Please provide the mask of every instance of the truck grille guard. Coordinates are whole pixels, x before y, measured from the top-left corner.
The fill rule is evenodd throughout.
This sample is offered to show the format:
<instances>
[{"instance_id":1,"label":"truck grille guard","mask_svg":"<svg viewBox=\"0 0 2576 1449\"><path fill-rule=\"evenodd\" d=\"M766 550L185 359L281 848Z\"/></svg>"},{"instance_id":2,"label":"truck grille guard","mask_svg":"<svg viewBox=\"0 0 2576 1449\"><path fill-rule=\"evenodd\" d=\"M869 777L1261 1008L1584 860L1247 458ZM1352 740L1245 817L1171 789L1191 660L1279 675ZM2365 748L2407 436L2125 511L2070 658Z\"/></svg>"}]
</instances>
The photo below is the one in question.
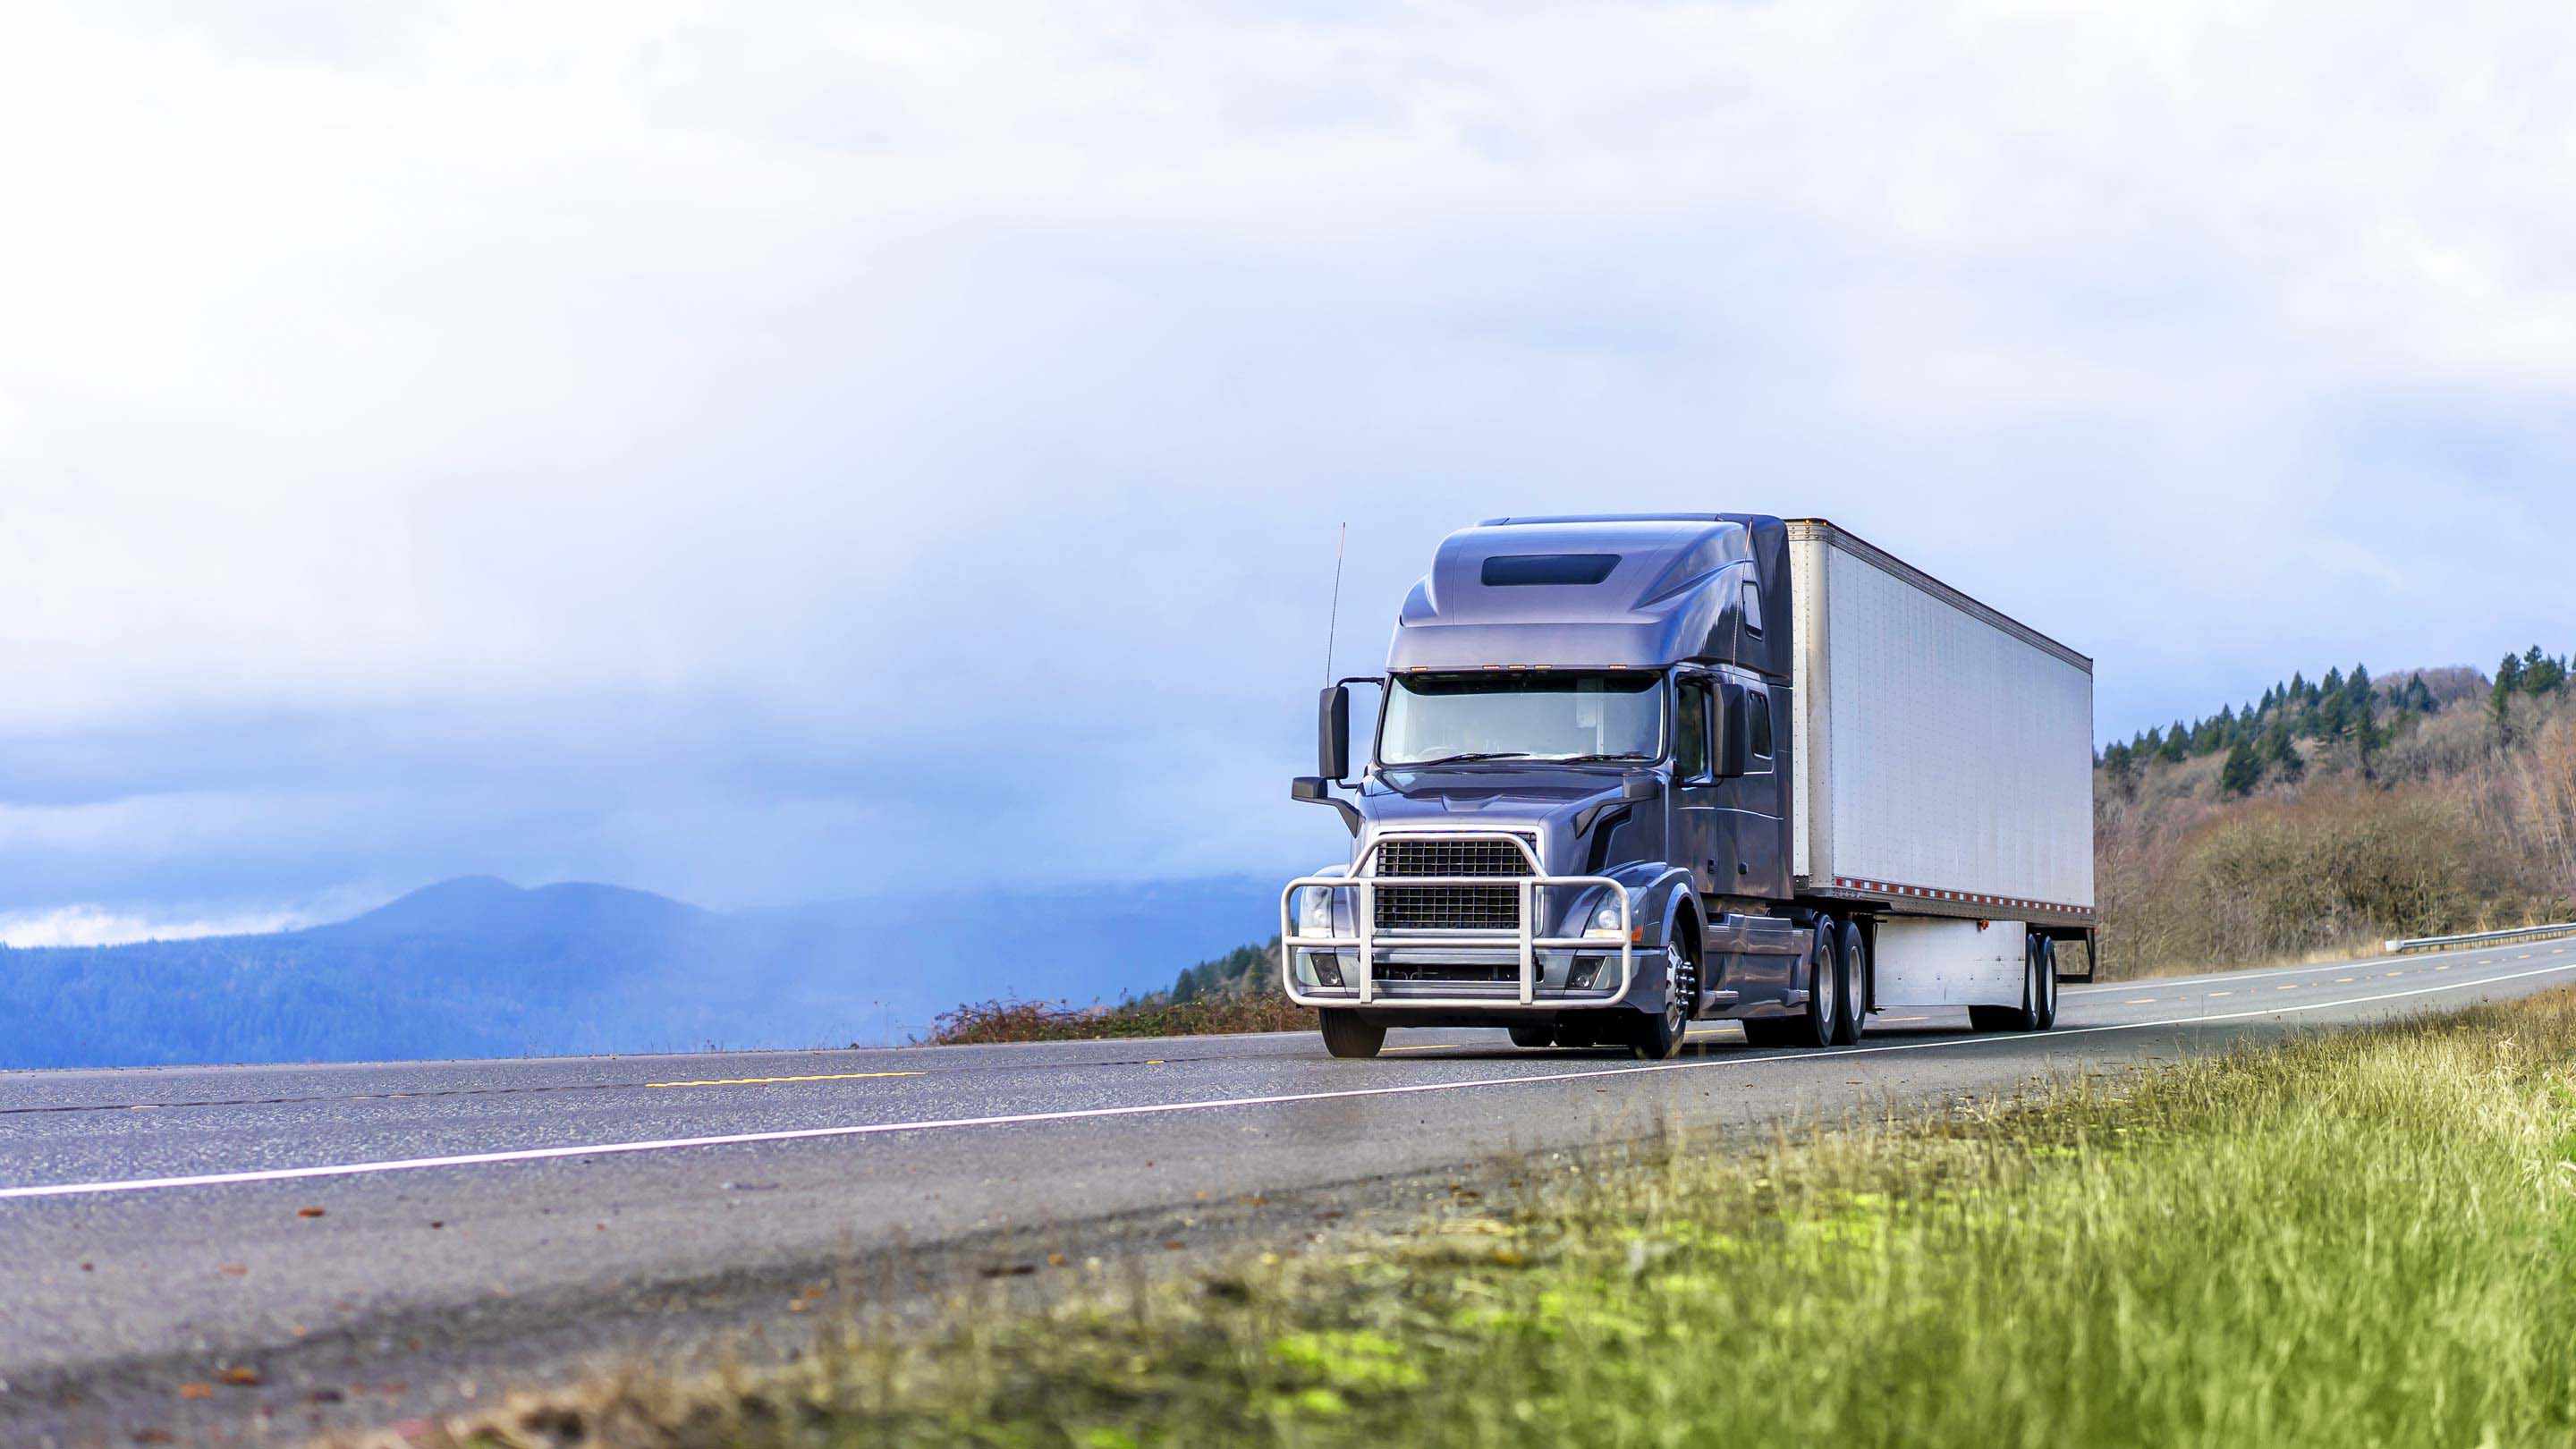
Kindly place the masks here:
<instances>
[{"instance_id":1,"label":"truck grille guard","mask_svg":"<svg viewBox=\"0 0 2576 1449\"><path fill-rule=\"evenodd\" d=\"M1617 989L1604 997L1595 989L1561 995L1568 1002L1601 1007L1625 1001L1635 980L1635 904L1626 888L1607 876L1551 876L1542 874L1536 852L1526 837L1506 832L1437 831L1380 835L1364 850L1349 875L1301 877L1288 883L1281 894L1281 968L1284 987L1294 1003L1307 1006L1350 1005L1426 1008L1488 1007L1514 1004L1501 995L1379 995L1375 972L1380 950L1393 946L1434 947L1445 950L1506 950L1518 955L1518 1005L1538 1005L1538 950L1582 950L1607 956L1615 944L1618 964ZM1417 892L1444 887L1516 890L1517 924L1513 929L1439 929L1380 934L1378 894L1381 890ZM1518 874L1376 875L1380 852L1389 845L1412 847L1503 843L1517 851L1527 870ZM1544 890L1606 888L1621 905L1617 942L1599 938L1535 936ZM1356 935L1299 935L1296 926L1298 892L1315 886L1352 894ZM1356 954L1356 969L1342 971L1347 984L1340 990L1310 993L1299 986L1296 969L1298 951Z\"/></svg>"}]
</instances>

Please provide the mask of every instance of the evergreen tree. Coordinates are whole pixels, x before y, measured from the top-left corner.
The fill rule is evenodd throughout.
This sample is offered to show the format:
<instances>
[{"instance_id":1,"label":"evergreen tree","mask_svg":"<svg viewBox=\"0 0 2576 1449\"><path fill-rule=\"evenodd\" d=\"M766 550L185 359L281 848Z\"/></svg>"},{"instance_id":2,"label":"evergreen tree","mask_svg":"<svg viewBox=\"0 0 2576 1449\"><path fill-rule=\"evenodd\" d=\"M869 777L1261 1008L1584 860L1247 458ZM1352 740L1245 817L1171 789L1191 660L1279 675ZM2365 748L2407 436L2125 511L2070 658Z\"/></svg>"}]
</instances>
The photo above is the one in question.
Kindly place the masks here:
<instances>
[{"instance_id":1,"label":"evergreen tree","mask_svg":"<svg viewBox=\"0 0 2576 1449\"><path fill-rule=\"evenodd\" d=\"M2303 776L2304 763L2287 728L2278 721L2265 737L2262 752L2263 764L2281 780L2295 782Z\"/></svg>"},{"instance_id":2,"label":"evergreen tree","mask_svg":"<svg viewBox=\"0 0 2576 1449\"><path fill-rule=\"evenodd\" d=\"M2170 763L2180 763L2188 758L2188 733L2182 722L2178 719L2167 734L2158 756Z\"/></svg>"},{"instance_id":3,"label":"evergreen tree","mask_svg":"<svg viewBox=\"0 0 2576 1449\"><path fill-rule=\"evenodd\" d=\"M2128 744L2115 744L2104 751L2104 769L2115 791L2125 799L2134 796L2138 762L2137 752Z\"/></svg>"},{"instance_id":4,"label":"evergreen tree","mask_svg":"<svg viewBox=\"0 0 2576 1449\"><path fill-rule=\"evenodd\" d=\"M2330 743L2344 740L2351 731L2353 712L2349 697L2338 689L2326 693L2316 710L2316 735Z\"/></svg>"},{"instance_id":5,"label":"evergreen tree","mask_svg":"<svg viewBox=\"0 0 2576 1449\"><path fill-rule=\"evenodd\" d=\"M2509 742L2511 735L2510 707L2512 698L2522 685L2522 658L2508 653L2500 663L2491 688L2490 703L2492 718L2499 741Z\"/></svg>"},{"instance_id":6,"label":"evergreen tree","mask_svg":"<svg viewBox=\"0 0 2576 1449\"><path fill-rule=\"evenodd\" d=\"M2320 697L2329 697L2341 694L2346 686L2339 667L2330 667L2329 673L2320 684L2318 688Z\"/></svg>"},{"instance_id":7,"label":"evergreen tree","mask_svg":"<svg viewBox=\"0 0 2576 1449\"><path fill-rule=\"evenodd\" d=\"M2536 697L2550 693L2560 688L2566 680L2567 670L2565 662L2543 655L2535 645L2524 661L2522 687L2526 693Z\"/></svg>"},{"instance_id":8,"label":"evergreen tree","mask_svg":"<svg viewBox=\"0 0 2576 1449\"><path fill-rule=\"evenodd\" d=\"M2222 796L2243 797L2249 795L2259 782L2262 771L2261 763L2252 747L2240 738L2230 750L2220 772L2219 786Z\"/></svg>"},{"instance_id":9,"label":"evergreen tree","mask_svg":"<svg viewBox=\"0 0 2576 1449\"><path fill-rule=\"evenodd\" d=\"M2373 698L2373 685L2371 677L2365 665L2358 664L2346 683L2346 690L2349 697L2357 704L2366 706Z\"/></svg>"}]
</instances>

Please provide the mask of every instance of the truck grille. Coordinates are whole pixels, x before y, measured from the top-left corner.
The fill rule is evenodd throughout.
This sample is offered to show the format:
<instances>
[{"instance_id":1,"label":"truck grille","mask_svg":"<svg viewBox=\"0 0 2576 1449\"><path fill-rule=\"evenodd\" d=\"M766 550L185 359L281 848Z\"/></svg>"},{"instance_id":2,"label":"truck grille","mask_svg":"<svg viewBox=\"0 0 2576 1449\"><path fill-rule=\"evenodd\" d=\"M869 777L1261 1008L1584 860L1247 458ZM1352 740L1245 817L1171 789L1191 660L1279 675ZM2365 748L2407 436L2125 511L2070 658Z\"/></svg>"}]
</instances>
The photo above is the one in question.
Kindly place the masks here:
<instances>
[{"instance_id":1,"label":"truck grille","mask_svg":"<svg viewBox=\"0 0 2576 1449\"><path fill-rule=\"evenodd\" d=\"M1377 926L1389 930L1464 930L1513 932L1519 928L1518 887L1500 883L1493 885L1400 886L1381 884L1376 893ZM1414 876L1491 876L1508 879L1530 875L1527 861L1518 847L1506 840L1388 840L1378 846L1376 873L1379 878Z\"/></svg>"}]
</instances>

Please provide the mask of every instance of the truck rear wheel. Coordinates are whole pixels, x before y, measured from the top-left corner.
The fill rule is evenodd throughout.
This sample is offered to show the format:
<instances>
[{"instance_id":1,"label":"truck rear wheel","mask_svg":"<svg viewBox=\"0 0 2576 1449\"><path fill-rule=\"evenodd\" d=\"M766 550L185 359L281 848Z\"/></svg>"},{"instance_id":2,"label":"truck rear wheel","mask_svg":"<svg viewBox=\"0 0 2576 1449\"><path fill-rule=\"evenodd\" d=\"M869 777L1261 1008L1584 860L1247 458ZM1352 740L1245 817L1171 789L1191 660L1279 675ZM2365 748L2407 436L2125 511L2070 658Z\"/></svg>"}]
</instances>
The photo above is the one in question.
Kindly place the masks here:
<instances>
[{"instance_id":1,"label":"truck rear wheel","mask_svg":"<svg viewBox=\"0 0 2576 1449\"><path fill-rule=\"evenodd\" d=\"M1386 1032L1385 1025L1363 1022L1355 1012L1348 1009L1327 1007L1319 1010L1321 1034L1329 1054L1337 1058L1375 1058L1382 1048Z\"/></svg>"},{"instance_id":2,"label":"truck rear wheel","mask_svg":"<svg viewBox=\"0 0 2576 1449\"><path fill-rule=\"evenodd\" d=\"M1844 930L1839 923L1828 921L1819 925L1809 981L1807 1004L1793 1035L1794 1044L1812 1047L1832 1046L1838 1042L1849 974Z\"/></svg>"},{"instance_id":3,"label":"truck rear wheel","mask_svg":"<svg viewBox=\"0 0 2576 1449\"><path fill-rule=\"evenodd\" d=\"M1509 1039L1517 1047L1528 1049L1546 1048L1555 1044L1556 1036L1554 1029L1547 1025L1516 1025L1508 1028Z\"/></svg>"},{"instance_id":4,"label":"truck rear wheel","mask_svg":"<svg viewBox=\"0 0 2576 1449\"><path fill-rule=\"evenodd\" d=\"M1867 1009L1866 988L1868 979L1866 939L1860 925L1854 922L1845 922L1838 928L1840 968L1839 1010L1836 1015L1833 1042L1839 1045L1857 1045L1861 1038Z\"/></svg>"}]
</instances>

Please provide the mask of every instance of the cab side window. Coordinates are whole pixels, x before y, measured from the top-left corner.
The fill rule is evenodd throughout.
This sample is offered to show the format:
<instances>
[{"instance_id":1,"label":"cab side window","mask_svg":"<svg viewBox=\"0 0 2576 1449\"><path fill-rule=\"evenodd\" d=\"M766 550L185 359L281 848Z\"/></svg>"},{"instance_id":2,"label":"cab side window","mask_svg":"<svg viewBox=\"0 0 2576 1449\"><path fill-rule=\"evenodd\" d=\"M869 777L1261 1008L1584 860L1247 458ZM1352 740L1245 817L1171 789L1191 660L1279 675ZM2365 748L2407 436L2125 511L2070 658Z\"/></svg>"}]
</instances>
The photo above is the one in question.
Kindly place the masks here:
<instances>
[{"instance_id":1,"label":"cab side window","mask_svg":"<svg viewBox=\"0 0 2576 1449\"><path fill-rule=\"evenodd\" d=\"M1773 727L1771 705L1767 690L1755 689L1748 692L1750 720L1751 753L1758 758L1768 760L1774 755Z\"/></svg>"},{"instance_id":2,"label":"cab side window","mask_svg":"<svg viewBox=\"0 0 2576 1449\"><path fill-rule=\"evenodd\" d=\"M1710 692L1706 679L1687 679L1680 684L1676 707L1675 777L1682 782L1708 778L1711 760L1709 744Z\"/></svg>"}]
</instances>

